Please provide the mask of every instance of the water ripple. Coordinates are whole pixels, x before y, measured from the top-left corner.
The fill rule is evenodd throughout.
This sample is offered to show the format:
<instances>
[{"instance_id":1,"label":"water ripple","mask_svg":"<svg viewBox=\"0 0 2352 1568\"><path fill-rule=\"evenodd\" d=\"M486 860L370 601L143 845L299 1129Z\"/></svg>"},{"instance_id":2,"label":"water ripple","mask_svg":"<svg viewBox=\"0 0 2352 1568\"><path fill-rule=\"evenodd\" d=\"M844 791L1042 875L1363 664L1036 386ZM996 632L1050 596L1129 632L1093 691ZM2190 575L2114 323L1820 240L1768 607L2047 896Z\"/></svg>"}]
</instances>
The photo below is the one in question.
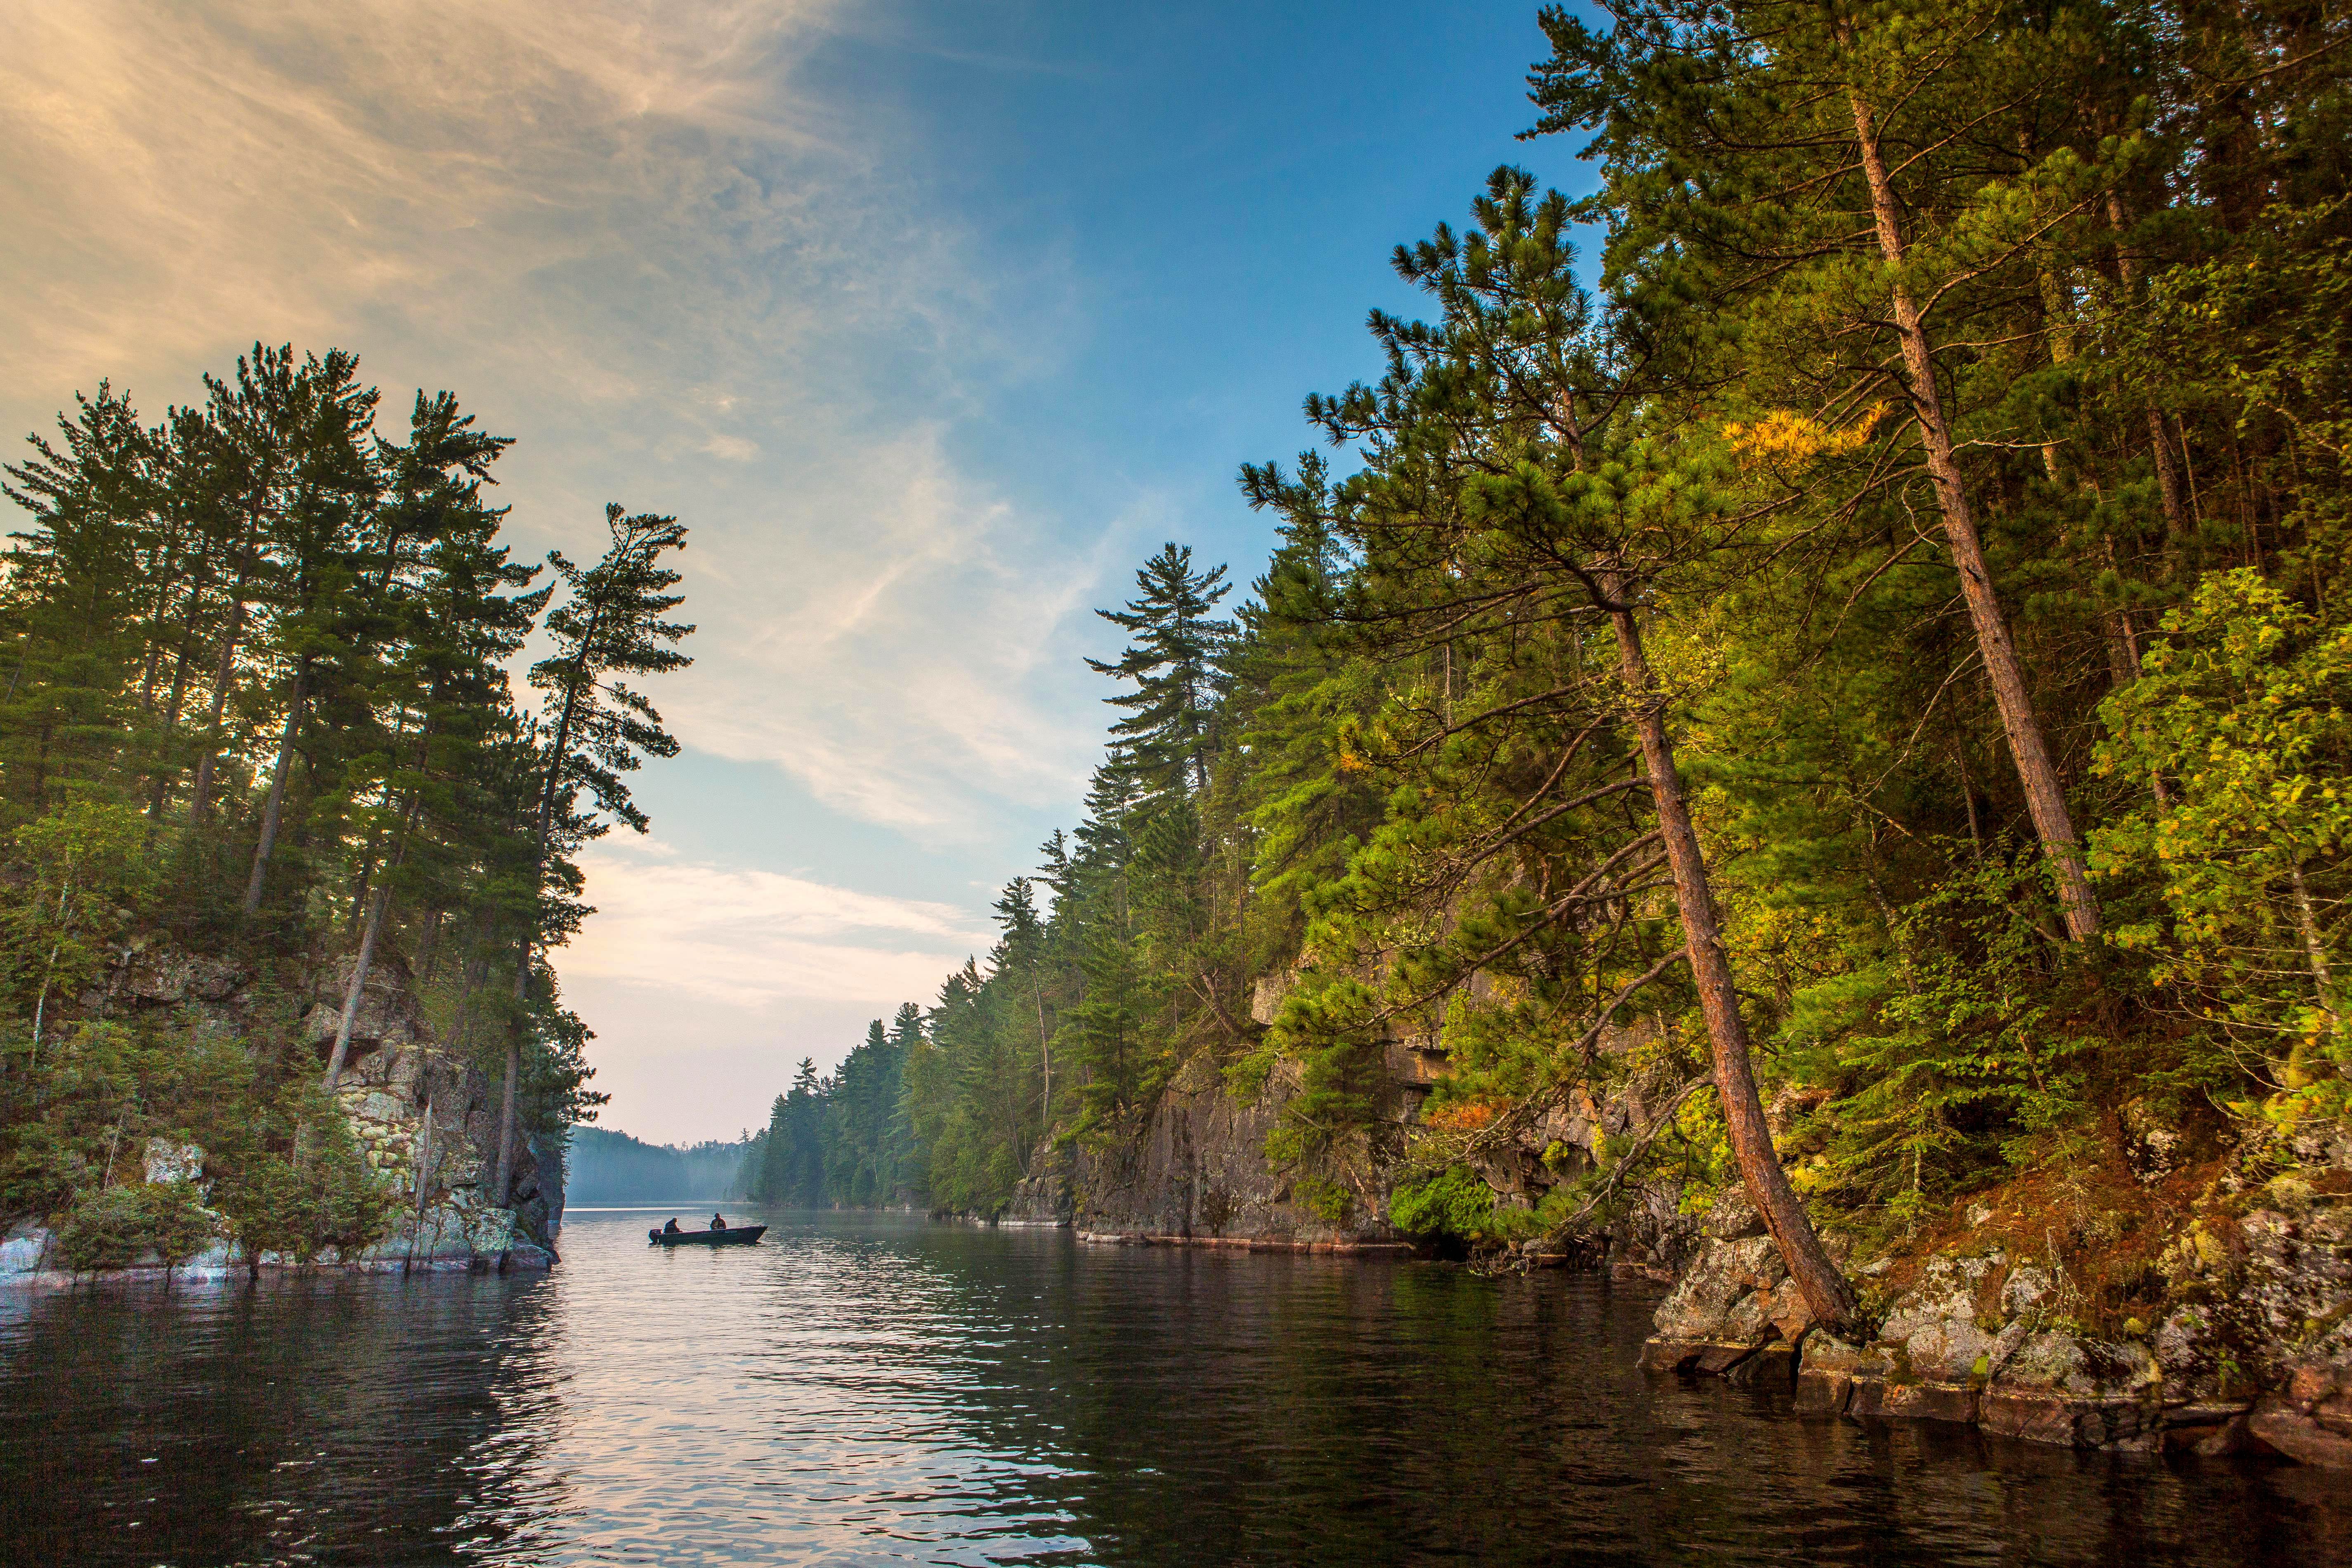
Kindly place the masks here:
<instances>
[{"instance_id":1,"label":"water ripple","mask_svg":"<svg viewBox=\"0 0 2352 1568\"><path fill-rule=\"evenodd\" d=\"M1058 1233L984 1231L892 1218L775 1214L764 1246L723 1251L648 1248L641 1213L576 1215L551 1278L322 1279L0 1299L0 1562L111 1563L688 1564L1336 1563L2312 1564L2352 1560L2352 1521L2327 1479L2288 1468L2073 1455L1926 1426L1798 1422L1768 1394L1645 1377L1632 1368L1656 1293L1585 1279L1493 1282L1431 1268L1265 1256L1081 1248Z\"/></svg>"}]
</instances>

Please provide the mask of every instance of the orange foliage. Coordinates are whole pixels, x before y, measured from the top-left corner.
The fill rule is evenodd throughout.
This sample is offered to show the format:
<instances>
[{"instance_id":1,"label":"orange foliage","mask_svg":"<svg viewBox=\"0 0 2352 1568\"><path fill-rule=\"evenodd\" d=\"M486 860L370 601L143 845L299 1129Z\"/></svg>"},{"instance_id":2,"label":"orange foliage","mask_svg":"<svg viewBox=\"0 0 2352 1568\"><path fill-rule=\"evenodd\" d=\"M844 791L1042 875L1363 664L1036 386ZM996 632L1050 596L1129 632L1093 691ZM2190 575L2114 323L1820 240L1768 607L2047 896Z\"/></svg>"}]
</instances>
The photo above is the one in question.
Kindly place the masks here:
<instances>
[{"instance_id":1,"label":"orange foliage","mask_svg":"<svg viewBox=\"0 0 2352 1568\"><path fill-rule=\"evenodd\" d=\"M1475 1100L1430 1111L1423 1118L1424 1125L1442 1131L1476 1131L1491 1125L1496 1118L1497 1109L1489 1102Z\"/></svg>"}]
</instances>

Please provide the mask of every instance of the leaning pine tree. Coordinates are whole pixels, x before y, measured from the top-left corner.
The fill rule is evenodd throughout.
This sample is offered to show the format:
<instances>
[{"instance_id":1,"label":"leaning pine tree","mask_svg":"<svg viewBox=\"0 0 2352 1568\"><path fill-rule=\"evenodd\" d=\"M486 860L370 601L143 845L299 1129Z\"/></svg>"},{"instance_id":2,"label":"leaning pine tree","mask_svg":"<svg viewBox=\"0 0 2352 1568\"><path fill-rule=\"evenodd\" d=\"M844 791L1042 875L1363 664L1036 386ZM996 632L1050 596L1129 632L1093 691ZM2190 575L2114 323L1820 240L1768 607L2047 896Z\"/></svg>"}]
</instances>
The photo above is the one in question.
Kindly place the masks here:
<instances>
[{"instance_id":1,"label":"leaning pine tree","mask_svg":"<svg viewBox=\"0 0 2352 1568\"><path fill-rule=\"evenodd\" d=\"M623 683L622 677L667 673L692 662L674 647L695 628L663 618L683 600L670 591L681 577L663 562L668 551L684 549L686 530L674 518L632 513L610 503L605 513L612 543L595 566L583 570L557 551L548 560L569 596L545 618L557 650L529 671L530 685L542 694L544 746L530 831L530 910L520 938L514 981L514 1009L504 1065L496 1189L500 1204L510 1204L518 1091L534 961L548 908L543 879L554 851L608 831L597 811L642 833L649 825L622 776L641 767L643 755L671 757L678 749L647 697ZM583 789L593 798L593 811L578 809Z\"/></svg>"},{"instance_id":2,"label":"leaning pine tree","mask_svg":"<svg viewBox=\"0 0 2352 1568\"><path fill-rule=\"evenodd\" d=\"M1551 889L1539 915L1514 914L1515 934L1474 961L1479 966L1532 940L1542 924L1576 930L1625 924L1651 867L1664 860L1684 943L1625 979L1611 974L1585 1040L1643 990L1686 963L1711 1047L1713 1083L1741 1180L1815 1319L1836 1325L1853 1317L1857 1297L1821 1241L1777 1158L1708 869L1675 753L1672 690L1654 669L1643 641L1652 604L1719 562L1759 514L1733 512L1714 482L1712 451L1599 329L1574 276L1573 208L1523 171L1503 168L1475 206L1478 227L1397 250L1396 269L1441 306L1433 323L1373 317L1391 367L1380 385L1308 400L1307 412L1337 442L1361 441L1371 461L1349 485L1336 525L1364 559L1363 583L1345 613L1367 650L1394 660L1426 657L1459 640L1481 646L1484 667L1507 669L1519 652L1558 637L1563 656L1458 709L1449 697L1429 708L1444 741L1548 721L1559 737L1526 774L1537 782L1499 831L1463 847L1461 867L1416 868L1401 879L1452 905L1468 873L1537 826L1601 800L1622 800L1617 842L1565 890ZM1255 494L1281 496L1279 477L1260 469L1248 477ZM1312 1037L1296 1011L1285 1013L1286 1032ZM1652 820L1643 824L1633 804L1646 794Z\"/></svg>"}]
</instances>

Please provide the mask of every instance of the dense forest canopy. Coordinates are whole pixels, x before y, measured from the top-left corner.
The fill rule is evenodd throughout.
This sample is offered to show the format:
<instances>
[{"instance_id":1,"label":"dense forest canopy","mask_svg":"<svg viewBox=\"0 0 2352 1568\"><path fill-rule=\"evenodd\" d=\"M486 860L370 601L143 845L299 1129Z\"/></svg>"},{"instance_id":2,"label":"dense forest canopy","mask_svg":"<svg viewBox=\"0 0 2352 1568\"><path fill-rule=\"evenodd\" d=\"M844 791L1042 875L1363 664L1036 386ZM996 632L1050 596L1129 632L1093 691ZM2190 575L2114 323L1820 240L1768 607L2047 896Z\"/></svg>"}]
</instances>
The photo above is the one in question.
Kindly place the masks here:
<instances>
[{"instance_id":1,"label":"dense forest canopy","mask_svg":"<svg viewBox=\"0 0 2352 1568\"><path fill-rule=\"evenodd\" d=\"M104 383L5 472L25 520L0 567L0 630L8 672L0 700L0 1211L109 1229L176 1224L172 1214L117 1215L125 1204L186 1206L191 1193L110 1190L140 1174L135 1152L149 1135L194 1139L207 1152L213 1200L249 1251L362 1244L387 1223L389 1185L359 1163L334 1100L372 968L398 963L422 992L440 1054L500 1084L499 1202L518 1145L594 1115L583 1022L563 1007L546 956L584 917L575 853L615 821L644 827L625 780L643 758L677 749L632 679L684 664L668 555L684 544L675 520L608 510L609 547L587 568L552 552L546 569L515 561L490 487L509 440L483 433L450 394L422 394L392 429L352 354L257 345L195 405L171 408L153 425ZM259 973L270 1002L247 1038L185 1015L128 1020L105 1006L106 977L157 948ZM301 975L323 969L344 978L331 1046L320 1060L299 1028ZM507 672L535 631L550 651L527 669L537 708L518 704Z\"/></svg>"},{"instance_id":2,"label":"dense forest canopy","mask_svg":"<svg viewBox=\"0 0 2352 1568\"><path fill-rule=\"evenodd\" d=\"M1265 1151L1307 1210L1493 1242L1597 1224L1636 1169L1673 1168L1695 1205L1744 1188L1822 1322L1855 1304L1816 1226L1894 1235L1999 1184L2110 1164L2120 1130L2152 1117L2241 1148L2352 1113L2352 1033L2343 999L2352 690L2346 458L2352 373L2346 16L2340 4L1728 4L1627 0L1599 21L1544 9L1528 136L1572 138L1599 184L1575 201L1507 166L1393 263L1422 308L1370 316L1378 377L1305 400L1318 447L1239 474L1278 542L1246 590L1173 542L1141 564L1102 674L1114 717L1079 819L995 900L999 942L869 1032L829 1078L805 1059L741 1169L758 1198L992 1213L1070 1152L1129 1150L1181 1069L1282 1110ZM124 1149L160 1133L210 1151L216 1205L248 1245L302 1252L379 1231L388 1200L335 1109L372 966L413 974L442 1052L498 1089L495 1194L509 1199L517 1151L593 1114L583 1022L563 1007L546 957L584 918L577 851L614 822L643 829L629 775L676 748L643 684L682 665L676 520L610 507L597 560L514 561L491 493L505 447L442 393L388 420L352 356L257 346L197 403L149 421L104 383L6 470L24 522L0 567L0 1212L49 1216L72 1239L185 1228L184 1195L126 1178ZM1667 1113L1537 1203L1498 1201L1487 1156L1571 1096L1640 1081ZM273 975L284 1003L245 1037L105 1007L105 978L158 942ZM331 1037L298 1028L297 972L342 987ZM1400 1101L1387 1052L1401 1040L1443 1063L1431 1093Z\"/></svg>"},{"instance_id":3,"label":"dense forest canopy","mask_svg":"<svg viewBox=\"0 0 2352 1568\"><path fill-rule=\"evenodd\" d=\"M1413 1227L1517 1236L1586 1219L1618 1173L1556 1191L1539 1214L1499 1209L1475 1177L1485 1142L1576 1089L1635 1071L1683 1083L1673 1119L1622 1158L1677 1163L1698 1189L1744 1183L1822 1317L1835 1321L1852 1295L1812 1239L1805 1208L1891 1228L2016 1173L2093 1160L2134 1106L2248 1131L2346 1114L2352 1053L2341 988L2352 690L2345 457L2352 299L2345 14L2339 5L1636 4L1595 22L1548 8L1529 135L1577 137L1601 184L1576 202L1500 168L1455 228L1397 248L1395 268L1426 298L1423 319L1371 316L1384 374L1306 405L1331 448L1241 473L1281 542L1227 619L1223 578L1172 543L1139 573L1111 699L1121 710L1078 824L998 901L1003 940L820 1079L807 1063L762 1136L754 1186L774 1198L994 1211L1054 1148L1130 1138L1178 1066L1206 1057L1247 1097L1281 1074L1293 1091L1269 1152L1331 1215L1366 1200L1375 1167L1404 1163L1394 1212ZM1446 1076L1414 1117L1381 1114L1381 1041L1403 1033L1442 1047ZM1600 236L1596 288L1578 281L1576 234Z\"/></svg>"}]
</instances>

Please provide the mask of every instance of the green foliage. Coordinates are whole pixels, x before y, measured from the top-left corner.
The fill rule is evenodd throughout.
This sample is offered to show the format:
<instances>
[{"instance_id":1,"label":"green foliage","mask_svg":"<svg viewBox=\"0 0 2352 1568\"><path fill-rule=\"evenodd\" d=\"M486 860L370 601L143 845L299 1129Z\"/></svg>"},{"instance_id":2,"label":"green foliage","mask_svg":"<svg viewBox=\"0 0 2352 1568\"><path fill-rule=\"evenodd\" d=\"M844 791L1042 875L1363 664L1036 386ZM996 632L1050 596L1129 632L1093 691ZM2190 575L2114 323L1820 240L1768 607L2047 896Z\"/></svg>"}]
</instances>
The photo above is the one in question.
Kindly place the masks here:
<instances>
[{"instance_id":1,"label":"green foliage","mask_svg":"<svg viewBox=\"0 0 2352 1568\"><path fill-rule=\"evenodd\" d=\"M2116 929L2117 944L2153 956L2152 982L2247 1043L2250 1057L2285 1093L2274 1114L2340 1114L2351 1108L2352 1033L2336 977L2352 814L2352 625L2328 626L2249 569L2207 577L2188 603L2168 614L2139 679L2109 698L2103 712L2111 732L2097 754L2102 773L2152 780L2150 793L2094 836L2094 868L2111 878L2151 877L2161 899L2149 918Z\"/></svg>"},{"instance_id":2,"label":"green foliage","mask_svg":"<svg viewBox=\"0 0 2352 1568\"><path fill-rule=\"evenodd\" d=\"M0 569L0 638L9 660L0 711L0 1210L59 1215L107 1187L121 1140L177 1122L222 1159L248 1221L299 1253L380 1235L383 1205L350 1165L337 1112L284 1099L319 1063L289 1059L276 1023L241 1042L196 1038L179 1024L114 1022L121 969L154 949L236 965L268 994L343 952L405 961L457 1053L497 1072L512 1051L521 1138L541 1143L594 1112L585 1026L563 1005L542 956L584 917L576 851L612 817L643 828L622 775L676 747L629 679L678 668L674 519L607 513L613 548L586 570L553 552L554 581L514 562L487 487L510 440L478 430L451 394L416 395L404 429L378 426L382 399L350 353L260 345L152 427L105 383L7 468L6 494L25 513ZM530 674L551 711L525 713L509 692L508 666L541 628L554 646Z\"/></svg>"},{"instance_id":3,"label":"green foliage","mask_svg":"<svg viewBox=\"0 0 2352 1568\"><path fill-rule=\"evenodd\" d=\"M0 1123L9 1133L0 1150L0 1213L51 1216L70 1208L78 1194L105 1186L124 1171L138 1169L148 1137L190 1138L198 1142L244 1136L264 1073L239 1043L215 1034L173 1026L81 1022L59 1034L37 1058L27 1048L0 1076Z\"/></svg>"},{"instance_id":4,"label":"green foliage","mask_svg":"<svg viewBox=\"0 0 2352 1568\"><path fill-rule=\"evenodd\" d=\"M1119 611L1097 611L1101 617L1136 636L1124 656L1114 663L1088 660L1094 670L1136 685L1136 690L1105 700L1131 711L1110 727L1150 786L1160 791L1205 787L1219 694L1218 663L1232 628L1210 614L1230 590L1222 565L1203 573L1193 570L1190 547L1170 542L1136 574L1140 596Z\"/></svg>"},{"instance_id":5,"label":"green foliage","mask_svg":"<svg viewBox=\"0 0 2352 1568\"><path fill-rule=\"evenodd\" d=\"M308 1263L331 1245L346 1257L378 1241L392 1231L404 1205L399 1184L368 1169L347 1121L318 1094L314 1082L305 1078L266 1110L260 1147L249 1149L215 1182L214 1204L227 1218L229 1230L248 1258L270 1251Z\"/></svg>"},{"instance_id":6,"label":"green foliage","mask_svg":"<svg viewBox=\"0 0 2352 1568\"><path fill-rule=\"evenodd\" d=\"M96 973L110 942L137 920L152 884L152 868L143 858L144 826L135 809L115 803L80 799L16 828L13 838L30 873L22 884L7 889L0 911L11 997L32 1017L31 1042L36 1047L54 998L75 997Z\"/></svg>"},{"instance_id":7,"label":"green foliage","mask_svg":"<svg viewBox=\"0 0 2352 1568\"><path fill-rule=\"evenodd\" d=\"M1891 961L1826 982L1800 997L1785 1038L1804 1053L1801 1076L1841 1089L1822 1113L1831 1131L1824 1159L1804 1173L1811 1190L1868 1199L1906 1225L2004 1168L2092 1158L2089 1075L2098 1040L2077 1018L2088 1007L2084 968L2053 952L2043 930L2053 901L2041 873L1990 859L1967 867L1897 918Z\"/></svg>"},{"instance_id":8,"label":"green foliage","mask_svg":"<svg viewBox=\"0 0 2352 1568\"><path fill-rule=\"evenodd\" d=\"M696 628L662 618L684 600L670 591L682 578L662 557L685 548L685 530L674 518L628 514L615 502L605 509L611 545L593 567L580 568L559 552L550 552L549 563L569 595L544 620L556 651L530 668L529 682L545 697L550 742L536 831L544 847L560 806L568 816L574 795L584 788L601 809L641 833L649 826L620 776L642 767L641 754L669 758L678 751L648 699L620 678L671 672L692 662L674 646ZM583 824L578 832L602 831Z\"/></svg>"},{"instance_id":9,"label":"green foliage","mask_svg":"<svg viewBox=\"0 0 2352 1568\"><path fill-rule=\"evenodd\" d=\"M308 1259L328 1244L353 1250L387 1235L404 1203L397 1185L368 1170L344 1113L324 1095L306 1053L289 1053L266 1037L244 1041L212 1030L168 1023L132 1025L101 1021L76 1025L37 1059L16 1064L0 1081L0 1120L11 1133L0 1161L0 1210L52 1219L79 1268L119 1267L150 1247L178 1262L208 1237L224 1231L251 1253L267 1248ZM196 1144L205 1153L210 1208L191 1217L194 1198L179 1184L123 1184L140 1170L150 1138Z\"/></svg>"},{"instance_id":10,"label":"green foliage","mask_svg":"<svg viewBox=\"0 0 2352 1568\"><path fill-rule=\"evenodd\" d=\"M1412 1235L1454 1237L1479 1240L1494 1234L1496 1207L1495 1192L1467 1166L1456 1164L1423 1181L1398 1185L1391 1196L1390 1217L1401 1230Z\"/></svg>"},{"instance_id":11,"label":"green foliage","mask_svg":"<svg viewBox=\"0 0 2352 1568\"><path fill-rule=\"evenodd\" d=\"M207 1209L194 1182L107 1186L86 1193L60 1217L55 1235L58 1253L68 1268L79 1271L124 1268L149 1261L176 1267L194 1256L215 1234L218 1216Z\"/></svg>"}]
</instances>

